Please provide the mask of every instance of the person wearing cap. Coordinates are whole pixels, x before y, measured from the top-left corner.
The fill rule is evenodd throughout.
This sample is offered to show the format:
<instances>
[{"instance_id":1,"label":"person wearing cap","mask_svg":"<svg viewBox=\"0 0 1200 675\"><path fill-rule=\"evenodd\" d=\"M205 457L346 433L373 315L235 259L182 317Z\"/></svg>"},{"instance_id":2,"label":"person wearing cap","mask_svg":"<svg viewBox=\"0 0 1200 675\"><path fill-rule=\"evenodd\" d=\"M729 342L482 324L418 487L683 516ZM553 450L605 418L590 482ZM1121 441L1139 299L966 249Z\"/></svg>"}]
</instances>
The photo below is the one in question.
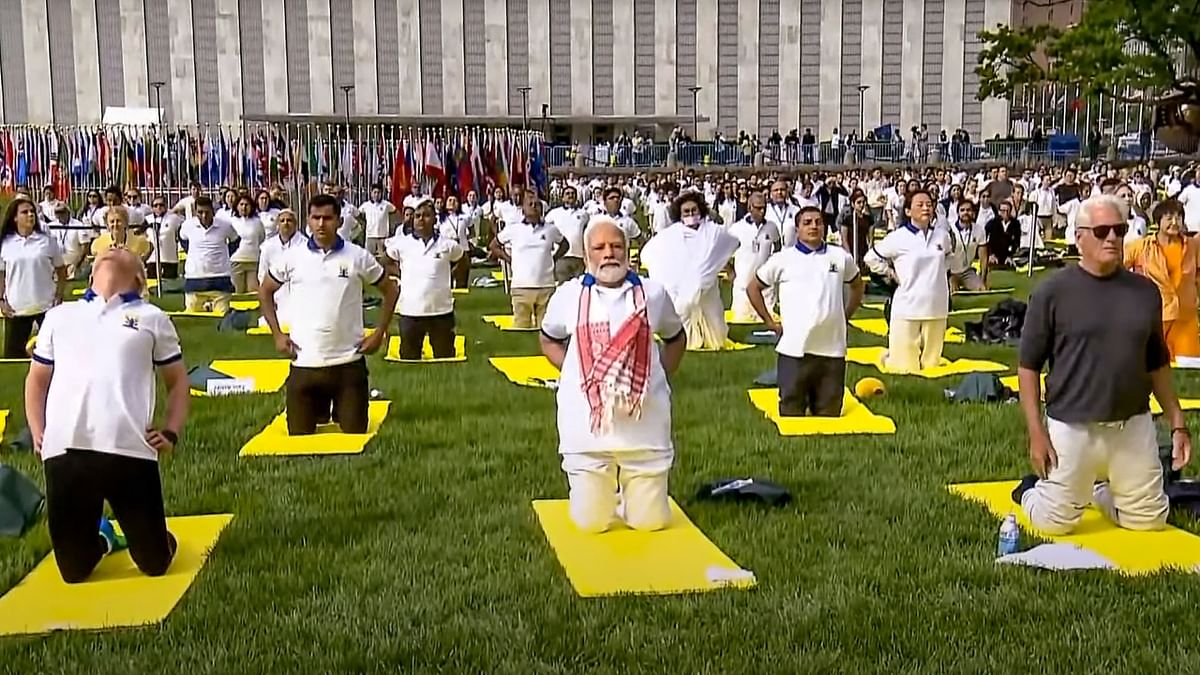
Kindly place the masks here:
<instances>
[{"instance_id":1,"label":"person wearing cap","mask_svg":"<svg viewBox=\"0 0 1200 675\"><path fill-rule=\"evenodd\" d=\"M564 283L555 291L541 326L541 351L561 373L556 396L559 449L569 488L569 516L577 528L588 533L602 533L620 521L634 530L653 531L669 526L671 518L667 479L674 460L670 376L677 370L686 350L683 325L663 287L652 279L642 279L630 267L625 230L611 218L600 216L591 219L583 235L587 273ZM655 345L655 333L662 337L662 346Z\"/></svg>"},{"instance_id":2,"label":"person wearing cap","mask_svg":"<svg viewBox=\"0 0 1200 675\"><path fill-rule=\"evenodd\" d=\"M60 575L66 583L84 582L104 556L127 547L135 566L147 576L167 574L178 544L167 528L158 464L158 457L173 450L183 431L190 399L188 378L175 327L162 310L141 298L146 281L141 261L128 249L114 248L102 252L94 263L90 288L79 301L63 304L49 311L39 332L25 384L25 412L34 447L44 465L49 536ZM166 408L160 423L154 422L157 371L167 390ZM106 500L123 530L120 536L102 513ZM96 358L97 345L105 345L105 358Z\"/></svg>"}]
</instances>

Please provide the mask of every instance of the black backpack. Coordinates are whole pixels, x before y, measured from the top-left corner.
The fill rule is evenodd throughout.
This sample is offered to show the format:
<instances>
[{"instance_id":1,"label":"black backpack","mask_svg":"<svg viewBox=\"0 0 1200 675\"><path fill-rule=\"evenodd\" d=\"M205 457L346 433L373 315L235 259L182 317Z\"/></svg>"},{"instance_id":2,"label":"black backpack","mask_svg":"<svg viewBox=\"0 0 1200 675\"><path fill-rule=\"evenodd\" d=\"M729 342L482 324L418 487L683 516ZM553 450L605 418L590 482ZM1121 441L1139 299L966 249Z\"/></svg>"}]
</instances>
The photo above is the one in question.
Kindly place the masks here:
<instances>
[{"instance_id":1,"label":"black backpack","mask_svg":"<svg viewBox=\"0 0 1200 675\"><path fill-rule=\"evenodd\" d=\"M44 497L34 482L14 468L0 464L0 537L19 537L36 522L44 506Z\"/></svg>"},{"instance_id":2,"label":"black backpack","mask_svg":"<svg viewBox=\"0 0 1200 675\"><path fill-rule=\"evenodd\" d=\"M972 373L964 377L955 388L945 390L946 397L953 402L1005 402L1013 398L1014 394L1012 390L1002 384L1000 378L993 374L985 373Z\"/></svg>"},{"instance_id":3,"label":"black backpack","mask_svg":"<svg viewBox=\"0 0 1200 675\"><path fill-rule=\"evenodd\" d=\"M1024 302L1013 299L1007 299L998 303L986 312L980 322L965 322L964 334L967 341L991 344L1001 344L1016 345L1020 340L1027 306Z\"/></svg>"}]
</instances>

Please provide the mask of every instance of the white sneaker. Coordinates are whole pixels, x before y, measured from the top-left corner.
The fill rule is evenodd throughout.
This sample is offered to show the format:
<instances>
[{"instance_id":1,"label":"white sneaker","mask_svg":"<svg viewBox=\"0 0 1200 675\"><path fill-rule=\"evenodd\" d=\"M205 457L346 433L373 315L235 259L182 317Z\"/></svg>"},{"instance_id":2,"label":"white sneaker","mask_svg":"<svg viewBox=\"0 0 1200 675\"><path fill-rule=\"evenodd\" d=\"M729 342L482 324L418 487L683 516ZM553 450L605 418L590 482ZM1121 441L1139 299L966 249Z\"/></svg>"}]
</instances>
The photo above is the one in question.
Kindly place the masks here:
<instances>
[{"instance_id":1,"label":"white sneaker","mask_svg":"<svg viewBox=\"0 0 1200 675\"><path fill-rule=\"evenodd\" d=\"M1108 518L1115 524L1119 523L1115 506L1108 481L1102 481L1096 483L1093 487L1093 504Z\"/></svg>"}]
</instances>

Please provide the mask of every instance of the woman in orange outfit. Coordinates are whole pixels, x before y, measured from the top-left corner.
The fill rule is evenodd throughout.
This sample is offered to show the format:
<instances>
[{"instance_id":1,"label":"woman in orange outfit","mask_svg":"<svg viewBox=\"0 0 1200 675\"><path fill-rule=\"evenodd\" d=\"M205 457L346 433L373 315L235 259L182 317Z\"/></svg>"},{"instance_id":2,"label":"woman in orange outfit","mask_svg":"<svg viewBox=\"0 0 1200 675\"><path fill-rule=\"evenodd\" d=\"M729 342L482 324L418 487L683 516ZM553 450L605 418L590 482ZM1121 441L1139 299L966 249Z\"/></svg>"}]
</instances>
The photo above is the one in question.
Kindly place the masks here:
<instances>
[{"instance_id":1,"label":"woman in orange outfit","mask_svg":"<svg viewBox=\"0 0 1200 675\"><path fill-rule=\"evenodd\" d=\"M1176 199L1167 199L1156 206L1152 215L1158 223L1158 232L1128 243L1125 248L1124 263L1127 268L1152 280L1158 287L1161 293L1164 334L1172 360L1179 356L1200 357L1200 324L1198 320L1197 287L1198 280L1197 271L1200 266L1200 241L1183 231L1184 208Z\"/></svg>"}]
</instances>

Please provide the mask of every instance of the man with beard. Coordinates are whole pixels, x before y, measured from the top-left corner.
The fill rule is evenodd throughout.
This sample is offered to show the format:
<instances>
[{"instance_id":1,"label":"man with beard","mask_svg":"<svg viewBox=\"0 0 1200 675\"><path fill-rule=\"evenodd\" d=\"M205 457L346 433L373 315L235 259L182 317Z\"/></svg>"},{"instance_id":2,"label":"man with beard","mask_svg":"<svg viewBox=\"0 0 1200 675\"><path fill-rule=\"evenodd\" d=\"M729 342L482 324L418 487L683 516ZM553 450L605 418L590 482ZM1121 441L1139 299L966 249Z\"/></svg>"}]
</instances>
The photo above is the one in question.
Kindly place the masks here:
<instances>
[{"instance_id":1,"label":"man with beard","mask_svg":"<svg viewBox=\"0 0 1200 675\"><path fill-rule=\"evenodd\" d=\"M664 287L649 279L644 280L630 269L625 231L611 218L598 216L590 222L583 236L588 273L565 283L555 291L543 321L540 340L543 353L561 372L557 394L557 420L563 469L569 481L569 515L579 529L596 533L606 531L618 520L636 530L659 530L670 524L668 477L674 455L671 431L671 391L667 378L678 368L685 349L684 328ZM661 350L654 343L655 333L663 337Z\"/></svg>"},{"instance_id":2,"label":"man with beard","mask_svg":"<svg viewBox=\"0 0 1200 675\"><path fill-rule=\"evenodd\" d=\"M958 218L956 223L947 225L952 248L948 262L950 270L950 286L952 291L962 289L977 291L986 290L989 267L988 241L985 229L976 219L976 206L972 200L964 198L957 203ZM980 264L980 271L976 272L972 265L978 257Z\"/></svg>"}]
</instances>

